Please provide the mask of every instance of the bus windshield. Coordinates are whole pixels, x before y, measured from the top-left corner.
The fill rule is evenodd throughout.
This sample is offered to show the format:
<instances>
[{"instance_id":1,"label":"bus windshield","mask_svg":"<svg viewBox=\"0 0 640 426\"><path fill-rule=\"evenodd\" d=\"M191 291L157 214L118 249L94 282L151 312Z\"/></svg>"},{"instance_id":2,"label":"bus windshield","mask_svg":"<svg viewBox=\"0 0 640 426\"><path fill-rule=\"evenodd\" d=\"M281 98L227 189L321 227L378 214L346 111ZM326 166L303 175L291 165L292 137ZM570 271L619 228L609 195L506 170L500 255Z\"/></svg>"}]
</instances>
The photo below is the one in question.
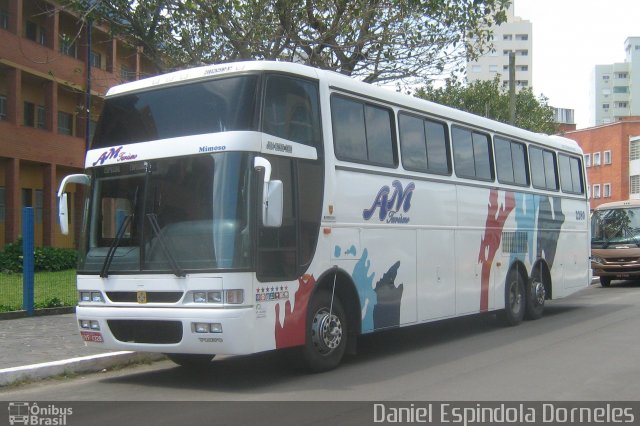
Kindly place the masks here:
<instances>
[{"instance_id":1,"label":"bus windshield","mask_svg":"<svg viewBox=\"0 0 640 426\"><path fill-rule=\"evenodd\" d=\"M156 89L128 94L107 99L92 142L92 149L191 135L204 134L238 130L257 130L256 102L258 75L244 75Z\"/></svg>"},{"instance_id":2,"label":"bus windshield","mask_svg":"<svg viewBox=\"0 0 640 426\"><path fill-rule=\"evenodd\" d=\"M106 277L109 273L158 272L172 272L177 275L193 270L246 269L251 267L252 261L251 215L249 210L251 193L251 153L228 152L114 165L93 170L84 252L78 269L84 273L99 273Z\"/></svg>"},{"instance_id":3,"label":"bus windshield","mask_svg":"<svg viewBox=\"0 0 640 426\"><path fill-rule=\"evenodd\" d=\"M634 244L640 246L640 208L621 208L617 209L597 210L593 214L591 224L592 244L606 249L611 243L620 244Z\"/></svg>"}]
</instances>

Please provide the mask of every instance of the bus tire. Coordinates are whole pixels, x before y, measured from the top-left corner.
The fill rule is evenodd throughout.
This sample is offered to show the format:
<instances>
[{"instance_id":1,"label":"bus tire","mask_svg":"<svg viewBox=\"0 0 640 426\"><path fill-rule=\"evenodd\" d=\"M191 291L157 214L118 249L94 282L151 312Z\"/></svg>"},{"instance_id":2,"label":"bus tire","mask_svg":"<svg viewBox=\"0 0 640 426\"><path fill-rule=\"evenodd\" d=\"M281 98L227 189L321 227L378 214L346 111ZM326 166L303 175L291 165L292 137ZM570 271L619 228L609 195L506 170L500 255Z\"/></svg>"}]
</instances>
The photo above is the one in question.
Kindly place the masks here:
<instances>
[{"instance_id":1,"label":"bus tire","mask_svg":"<svg viewBox=\"0 0 640 426\"><path fill-rule=\"evenodd\" d=\"M320 290L313 298L308 307L307 325L305 343L302 349L302 358L306 367L313 372L322 372L336 368L341 362L347 346L348 326L345 313L339 298L335 294L331 305L331 293L325 290ZM332 309L331 315L328 314Z\"/></svg>"},{"instance_id":2,"label":"bus tire","mask_svg":"<svg viewBox=\"0 0 640 426\"><path fill-rule=\"evenodd\" d=\"M605 277L600 277L600 283L602 287L610 287L611 282L611 278Z\"/></svg>"},{"instance_id":3,"label":"bus tire","mask_svg":"<svg viewBox=\"0 0 640 426\"><path fill-rule=\"evenodd\" d=\"M544 307L546 295L546 290L543 282L536 279L529 279L526 288L526 302L525 317L529 320L536 320L542 317L544 311Z\"/></svg>"},{"instance_id":4,"label":"bus tire","mask_svg":"<svg viewBox=\"0 0 640 426\"><path fill-rule=\"evenodd\" d=\"M185 354L167 353L166 356L172 361L176 364L184 368L191 369L196 369L205 368L209 367L214 355L192 354Z\"/></svg>"},{"instance_id":5,"label":"bus tire","mask_svg":"<svg viewBox=\"0 0 640 426\"><path fill-rule=\"evenodd\" d=\"M508 274L505 283L505 309L503 315L503 319L506 325L511 326L518 325L523 320L525 313L526 296L525 293L525 285L521 276L514 268Z\"/></svg>"}]
</instances>

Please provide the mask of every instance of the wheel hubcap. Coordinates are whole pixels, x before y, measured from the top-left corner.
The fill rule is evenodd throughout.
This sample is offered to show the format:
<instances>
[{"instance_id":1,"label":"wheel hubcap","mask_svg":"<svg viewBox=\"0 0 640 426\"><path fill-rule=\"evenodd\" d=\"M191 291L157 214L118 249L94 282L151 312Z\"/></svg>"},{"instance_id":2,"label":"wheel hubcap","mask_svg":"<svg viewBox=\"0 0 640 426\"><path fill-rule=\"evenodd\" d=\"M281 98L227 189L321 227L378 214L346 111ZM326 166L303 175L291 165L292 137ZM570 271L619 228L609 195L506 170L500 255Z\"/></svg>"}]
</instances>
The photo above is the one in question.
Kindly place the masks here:
<instances>
[{"instance_id":1,"label":"wheel hubcap","mask_svg":"<svg viewBox=\"0 0 640 426\"><path fill-rule=\"evenodd\" d=\"M321 354L327 354L333 351L340 345L342 338L342 325L340 320L335 314L329 315L329 311L325 309L320 309L315 315L313 319L312 330L312 341L314 345Z\"/></svg>"},{"instance_id":2,"label":"wheel hubcap","mask_svg":"<svg viewBox=\"0 0 640 426\"><path fill-rule=\"evenodd\" d=\"M533 293L534 299L537 303L539 305L543 305L545 300L546 292L544 285L542 282L534 282L533 285Z\"/></svg>"},{"instance_id":3,"label":"wheel hubcap","mask_svg":"<svg viewBox=\"0 0 640 426\"><path fill-rule=\"evenodd\" d=\"M522 295L520 291L520 288L517 281L511 282L510 291L510 305L512 312L519 312L521 308L522 299Z\"/></svg>"}]
</instances>

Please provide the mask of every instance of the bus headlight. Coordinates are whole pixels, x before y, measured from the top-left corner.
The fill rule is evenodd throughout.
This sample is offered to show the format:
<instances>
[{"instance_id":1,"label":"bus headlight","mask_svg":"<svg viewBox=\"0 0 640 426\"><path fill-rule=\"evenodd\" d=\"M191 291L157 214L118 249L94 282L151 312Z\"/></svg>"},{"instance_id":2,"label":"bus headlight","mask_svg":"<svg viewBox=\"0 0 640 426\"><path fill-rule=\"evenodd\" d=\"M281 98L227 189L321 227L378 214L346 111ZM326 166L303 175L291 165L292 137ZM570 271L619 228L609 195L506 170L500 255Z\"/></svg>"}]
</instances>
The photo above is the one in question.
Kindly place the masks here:
<instances>
[{"instance_id":1,"label":"bus headlight","mask_svg":"<svg viewBox=\"0 0 640 426\"><path fill-rule=\"evenodd\" d=\"M244 292L241 288L237 290L226 290L225 292L226 298L225 300L227 304L242 304L244 301Z\"/></svg>"},{"instance_id":2,"label":"bus headlight","mask_svg":"<svg viewBox=\"0 0 640 426\"><path fill-rule=\"evenodd\" d=\"M103 296L101 292L97 291L84 291L84 290L79 292L79 302L84 303L91 303L89 302L98 303L104 303L105 301Z\"/></svg>"},{"instance_id":3,"label":"bus headlight","mask_svg":"<svg viewBox=\"0 0 640 426\"><path fill-rule=\"evenodd\" d=\"M195 303L206 303L207 301L207 293L205 292L194 292L193 294L193 298Z\"/></svg>"},{"instance_id":4,"label":"bus headlight","mask_svg":"<svg viewBox=\"0 0 640 426\"><path fill-rule=\"evenodd\" d=\"M222 303L222 291L212 291L207 293L208 302L211 303Z\"/></svg>"}]
</instances>

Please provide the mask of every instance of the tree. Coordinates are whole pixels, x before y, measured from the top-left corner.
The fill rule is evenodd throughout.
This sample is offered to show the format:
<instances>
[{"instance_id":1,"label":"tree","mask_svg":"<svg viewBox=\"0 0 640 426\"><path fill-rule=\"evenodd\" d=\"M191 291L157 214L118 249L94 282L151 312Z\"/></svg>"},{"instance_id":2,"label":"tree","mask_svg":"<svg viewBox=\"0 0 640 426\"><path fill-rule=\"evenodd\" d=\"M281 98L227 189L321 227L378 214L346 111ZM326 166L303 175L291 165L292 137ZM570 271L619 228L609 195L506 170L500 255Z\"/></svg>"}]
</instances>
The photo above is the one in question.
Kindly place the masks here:
<instances>
[{"instance_id":1,"label":"tree","mask_svg":"<svg viewBox=\"0 0 640 426\"><path fill-rule=\"evenodd\" d=\"M445 86L436 88L431 83L415 91L414 95L420 98L428 100L496 120L505 123L509 123L509 98L508 89L501 86L500 77L496 76L492 81L476 81L466 85L454 78L446 80ZM525 88L516 93L516 107L515 126L539 133L553 134L558 132L558 127L554 119L554 108L548 105L548 99L543 95L536 98L531 88Z\"/></svg>"},{"instance_id":2,"label":"tree","mask_svg":"<svg viewBox=\"0 0 640 426\"><path fill-rule=\"evenodd\" d=\"M467 58L472 59L490 49L493 27L505 21L509 0L201 0L65 0L65 4L77 10L83 16L107 21L142 46L156 64L162 64L164 70L189 66L252 59L262 59L295 61L357 77L368 82L418 82L458 69Z\"/></svg>"}]
</instances>

